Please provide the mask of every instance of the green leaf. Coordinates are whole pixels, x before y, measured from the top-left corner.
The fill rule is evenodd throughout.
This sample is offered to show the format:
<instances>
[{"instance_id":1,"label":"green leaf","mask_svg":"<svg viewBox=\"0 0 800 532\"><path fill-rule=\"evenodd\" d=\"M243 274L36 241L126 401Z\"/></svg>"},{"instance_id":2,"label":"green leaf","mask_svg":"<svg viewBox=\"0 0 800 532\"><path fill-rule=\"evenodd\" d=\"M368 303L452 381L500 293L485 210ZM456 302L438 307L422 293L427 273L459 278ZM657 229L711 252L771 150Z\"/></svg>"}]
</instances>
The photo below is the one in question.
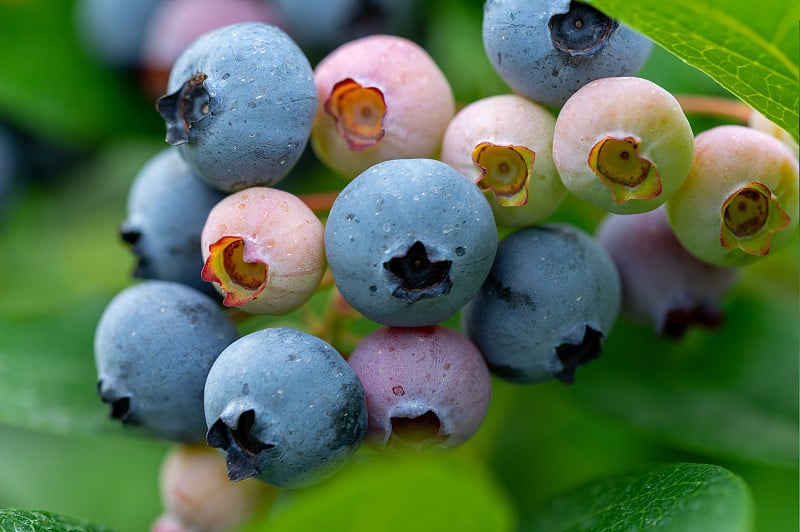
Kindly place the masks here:
<instances>
[{"instance_id":1,"label":"green leaf","mask_svg":"<svg viewBox=\"0 0 800 532\"><path fill-rule=\"evenodd\" d=\"M703 71L736 96L788 131L797 141L798 137L798 19L800 15L800 5L782 0L761 0L755 3L736 0L641 0L637 2L626 0L587 0L599 9L636 29L689 64Z\"/></svg>"},{"instance_id":2,"label":"green leaf","mask_svg":"<svg viewBox=\"0 0 800 532\"><path fill-rule=\"evenodd\" d=\"M0 220L0 249L5 250L0 266L0 278L6 280L0 300L0 325L4 316L38 316L71 307L77 302L98 297L108 297L132 281L131 276L136 260L129 247L122 242L117 229L126 216L125 204L128 189L134 177L147 160L166 146L158 140L141 142L123 142L110 144L87 161L45 183L29 182L27 188L20 188Z\"/></svg>"},{"instance_id":3,"label":"green leaf","mask_svg":"<svg viewBox=\"0 0 800 532\"><path fill-rule=\"evenodd\" d=\"M96 392L96 373L93 354L93 333L106 300L97 300L76 306L68 311L31 318L7 318L0 322L0 388L3 392L3 399L0 403L0 423L22 428L62 434L83 434L115 431L119 433L121 425L109 419L107 407L101 402Z\"/></svg>"},{"instance_id":4,"label":"green leaf","mask_svg":"<svg viewBox=\"0 0 800 532\"><path fill-rule=\"evenodd\" d=\"M120 531L147 531L163 510L158 487L159 468L172 444L154 439L131 438L128 434L112 437L105 435L62 436L35 431L29 431L0 424L0 440L3 444L0 459L0 508L38 509L81 518ZM0 524L0 530L8 531Z\"/></svg>"},{"instance_id":5,"label":"green leaf","mask_svg":"<svg viewBox=\"0 0 800 532\"><path fill-rule=\"evenodd\" d=\"M97 532L110 531L110 529L66 516L43 511L37 511L13 509L0 509L0 530L6 530L18 532Z\"/></svg>"},{"instance_id":6,"label":"green leaf","mask_svg":"<svg viewBox=\"0 0 800 532\"><path fill-rule=\"evenodd\" d=\"M752 529L753 505L748 487L741 479L726 469L713 465L682 463L662 465L643 472L624 475L593 483L552 499L541 509L529 530L540 531L555 531L602 530L609 531L640 530L718 532L748 531Z\"/></svg>"},{"instance_id":7,"label":"green leaf","mask_svg":"<svg viewBox=\"0 0 800 532\"><path fill-rule=\"evenodd\" d=\"M314 487L286 493L286 497L277 502L272 516L254 523L247 529L254 531L287 532L299 530L332 530L354 532L419 532L451 530L485 532L501 532L514 530L514 517L504 492L474 457L462 452L412 456L391 453L387 456L378 456L364 452L334 477Z\"/></svg>"},{"instance_id":8,"label":"green leaf","mask_svg":"<svg viewBox=\"0 0 800 532\"><path fill-rule=\"evenodd\" d=\"M752 272L744 272L738 286L726 301L724 324L715 331L695 330L679 341L657 337L652 328L620 320L610 336L599 359L583 367L571 392L591 411L600 412L647 431L674 445L708 455L796 468L798 463L798 360L796 348L800 340L797 324L800 318L796 293L788 282L773 284Z\"/></svg>"}]
</instances>

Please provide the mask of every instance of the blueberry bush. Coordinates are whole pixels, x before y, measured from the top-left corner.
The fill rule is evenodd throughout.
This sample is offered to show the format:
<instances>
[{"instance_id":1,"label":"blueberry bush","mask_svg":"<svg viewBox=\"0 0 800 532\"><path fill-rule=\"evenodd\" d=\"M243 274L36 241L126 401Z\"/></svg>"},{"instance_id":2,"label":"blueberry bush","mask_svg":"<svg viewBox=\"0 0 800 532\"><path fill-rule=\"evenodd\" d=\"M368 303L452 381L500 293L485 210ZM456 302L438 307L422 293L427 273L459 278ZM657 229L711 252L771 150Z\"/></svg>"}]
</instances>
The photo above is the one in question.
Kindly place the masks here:
<instances>
[{"instance_id":1,"label":"blueberry bush","mask_svg":"<svg viewBox=\"0 0 800 532\"><path fill-rule=\"evenodd\" d=\"M99 394L94 340L99 319L114 296L137 282L134 233L125 222L129 188L146 163L166 148L164 121L156 109L152 85L135 66L106 63L75 19L79 1L0 2L0 280L0 530L224 530L464 530L487 531L570 530L769 531L798 530L798 348L800 344L800 249L796 224L769 256L740 267L707 307L654 309L667 323L635 318L625 304L609 329L557 347L567 356L549 366L553 374L568 366L570 378L523 385L493 374L488 408L466 442L443 449L411 449L401 444L387 452L348 439L347 460L337 454L336 471L313 485L287 489L258 484L244 496L218 483L201 511L177 524L164 517L167 485L189 490L207 483L182 481L177 464L164 479L164 458L193 444L171 442L109 419L109 408L120 417L133 405L116 397L106 406ZM798 7L782 0L639 0L588 0L589 5L653 40L653 49L637 76L654 82L678 99L695 135L722 125L748 126L754 112L782 130L796 165L798 132ZM488 59L482 40L483 1L412 2L324 2L325 9L342 4L326 38L304 43L302 30L294 34L313 68L337 44L370 34L390 31L418 43L439 67L452 88L457 110L482 99L512 92ZM346 356L381 325L359 314L340 297L329 272L305 304L278 315L249 314L241 309L224 308L242 336L265 329L321 339ZM387 258L375 275L398 277L406 301L426 301L450 290L464 247L439 259L418 239L406 251ZM277 187L302 198L324 224L335 195L349 180L323 164L309 145ZM254 405L230 422L222 412L207 443L237 450L240 469L263 450L281 449L276 442L262 441L247 432L264 414ZM561 193L547 223L570 224L591 235L599 228L607 212L575 195ZM404 417L381 421L395 442L422 432L446 440L431 409L423 427ZM503 151L485 142L484 159L507 172L509 164L536 165L529 149ZM295 405L279 421L288 434L321 427ZM265 273L242 259L227 274L246 283ZM342 87L342 102L355 93L381 93L351 80ZM488 291L509 304L518 293L507 287L487 286ZM336 222L344 227L366 206L357 200ZM614 139L608 145L644 164L645 157ZM463 331L460 313L448 312L442 327ZM742 211L761 189L751 186L739 197ZM482 338L493 334L479 316L469 316ZM686 326L702 310L706 326ZM206 448L189 447L180 464ZM524 328L506 336L525 343ZM502 193L502 172L489 193ZM187 209L185 197L175 198L175 209ZM367 229L378 243L382 226ZM350 253L343 244L327 253ZM499 227L501 240L514 229ZM420 336L434 325L423 320ZM317 389L333 388L326 379ZM394 397L407 390L393 386Z\"/></svg>"}]
</instances>

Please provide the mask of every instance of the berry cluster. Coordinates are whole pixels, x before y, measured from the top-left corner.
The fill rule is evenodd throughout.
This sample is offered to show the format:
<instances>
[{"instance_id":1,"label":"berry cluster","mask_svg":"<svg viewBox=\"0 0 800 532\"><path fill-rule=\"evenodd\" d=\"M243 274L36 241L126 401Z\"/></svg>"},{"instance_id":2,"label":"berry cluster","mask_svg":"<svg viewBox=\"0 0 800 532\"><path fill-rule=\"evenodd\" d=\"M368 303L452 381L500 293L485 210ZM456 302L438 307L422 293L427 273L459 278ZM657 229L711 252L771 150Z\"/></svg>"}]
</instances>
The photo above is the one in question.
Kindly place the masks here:
<instances>
[{"instance_id":1,"label":"berry cluster","mask_svg":"<svg viewBox=\"0 0 800 532\"><path fill-rule=\"evenodd\" d=\"M147 163L133 183L121 236L139 258L134 275L144 280L114 297L98 324L95 343L100 395L114 417L170 441L218 447L226 459L228 477L238 482L253 477L278 488L299 488L321 481L341 468L365 442L373 449L453 447L469 439L481 426L489 405L492 375L516 383L575 382L577 368L599 356L620 313L653 324L662 335L677 337L694 324L713 326L721 320L720 300L734 281L737 267L768 256L787 242L798 223L798 155L772 135L747 126L721 126L695 136L677 98L652 82L636 76L653 46L646 38L581 2L489 0L485 3L483 39L488 58L515 93L488 97L457 108L448 81L424 49L407 38L382 33L352 39L333 49L313 69L304 49L278 25L244 21L208 31L188 45L171 66L166 93L157 100L170 146ZM234 320L253 314L283 315L308 305L314 293L332 287L341 303L332 312L356 311L376 326L349 354L318 335L281 325L240 335ZM307 148L345 183L330 204L315 212L301 197L279 188ZM569 194L609 213L596 234L549 219Z\"/></svg>"}]
</instances>

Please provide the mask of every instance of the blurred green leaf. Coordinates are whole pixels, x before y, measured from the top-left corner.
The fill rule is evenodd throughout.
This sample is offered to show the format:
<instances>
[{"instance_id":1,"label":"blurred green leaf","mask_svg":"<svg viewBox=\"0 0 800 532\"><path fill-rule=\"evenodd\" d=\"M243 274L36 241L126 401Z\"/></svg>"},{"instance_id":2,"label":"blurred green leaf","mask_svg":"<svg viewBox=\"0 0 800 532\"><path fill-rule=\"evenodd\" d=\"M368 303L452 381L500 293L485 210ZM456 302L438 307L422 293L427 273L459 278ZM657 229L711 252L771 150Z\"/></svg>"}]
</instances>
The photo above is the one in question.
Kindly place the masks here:
<instances>
[{"instance_id":1,"label":"blurred green leaf","mask_svg":"<svg viewBox=\"0 0 800 532\"><path fill-rule=\"evenodd\" d=\"M798 137L798 26L797 21L800 17L800 4L778 0L761 0L757 2L745 2L738 0L641 0L633 3L627 0L587 0L599 9L638 30L689 64L702 70L735 95L788 131L797 141Z\"/></svg>"},{"instance_id":2,"label":"blurred green leaf","mask_svg":"<svg viewBox=\"0 0 800 532\"><path fill-rule=\"evenodd\" d=\"M571 492L551 499L537 516L530 530L541 531L556 531L603 530L612 531L635 530L649 530L691 532L731 532L752 530L753 506L749 489L743 481L728 470L712 465L683 463L662 465L644 472L624 475L586 485Z\"/></svg>"},{"instance_id":3,"label":"blurred green leaf","mask_svg":"<svg viewBox=\"0 0 800 532\"><path fill-rule=\"evenodd\" d=\"M490 95L510 93L510 89L494 70L486 55L481 38L482 11L473 4L459 0L440 0L436 2L424 2L430 27L436 29L427 35L424 47L440 67L451 85L457 104L466 104Z\"/></svg>"},{"instance_id":4,"label":"blurred green leaf","mask_svg":"<svg viewBox=\"0 0 800 532\"><path fill-rule=\"evenodd\" d=\"M24 1L0 2L0 32L3 42L0 52L0 64L3 68L0 78L0 115L23 129L42 137L68 144L94 144L111 138L163 133L163 124L154 109L154 103L147 101L136 78L107 68L92 60L79 45L74 23L73 1L29 0Z\"/></svg>"},{"instance_id":5,"label":"blurred green leaf","mask_svg":"<svg viewBox=\"0 0 800 532\"><path fill-rule=\"evenodd\" d=\"M679 341L657 337L652 328L621 320L612 332L599 360L582 368L572 392L586 407L648 431L673 444L692 451L710 455L796 468L798 463L798 360L796 347L800 341L797 295L784 285L771 289L770 283L746 276L725 303L725 323L716 331L695 330Z\"/></svg>"},{"instance_id":6,"label":"blurred green leaf","mask_svg":"<svg viewBox=\"0 0 800 532\"><path fill-rule=\"evenodd\" d=\"M83 518L95 523L100 523L118 532L139 532L147 530L163 510L158 484L159 468L171 444L155 439L132 438L129 433L116 436L92 434L61 436L46 432L30 431L0 424L0 472L0 507L46 510L51 512Z\"/></svg>"},{"instance_id":7,"label":"blurred green leaf","mask_svg":"<svg viewBox=\"0 0 800 532\"><path fill-rule=\"evenodd\" d=\"M365 453L331 479L314 487L287 493L284 499L277 502L272 516L249 527L253 531L285 532L303 530L335 530L339 532L404 532L410 530L417 532L440 532L444 530L487 532L511 531L515 528L513 512L502 489L475 457L464 453L434 453L430 455L410 456L391 453L387 456L376 456Z\"/></svg>"},{"instance_id":8,"label":"blurred green leaf","mask_svg":"<svg viewBox=\"0 0 800 532\"><path fill-rule=\"evenodd\" d=\"M131 282L131 273L135 264L135 257L118 236L118 226L126 217L126 196L130 184L143 164L166 145L155 141L113 143L94 153L91 159L46 182L28 182L29 187L21 189L0 222L0 250L4 251L0 267L0 277L7 280L0 298L0 328L4 316L40 316L62 309L68 309L78 302L97 297L110 298L112 294Z\"/></svg>"},{"instance_id":9,"label":"blurred green leaf","mask_svg":"<svg viewBox=\"0 0 800 532\"><path fill-rule=\"evenodd\" d=\"M110 529L65 516L48 512L11 509L0 509L0 530L5 530L19 532L96 532L109 531Z\"/></svg>"},{"instance_id":10,"label":"blurred green leaf","mask_svg":"<svg viewBox=\"0 0 800 532\"><path fill-rule=\"evenodd\" d=\"M107 409L96 394L96 370L94 365L93 346L94 330L105 300L94 300L74 307L68 311L36 317L7 318L0 322L0 388L4 394L0 405L0 423L49 433L80 434L119 431L121 426L109 419Z\"/></svg>"}]
</instances>

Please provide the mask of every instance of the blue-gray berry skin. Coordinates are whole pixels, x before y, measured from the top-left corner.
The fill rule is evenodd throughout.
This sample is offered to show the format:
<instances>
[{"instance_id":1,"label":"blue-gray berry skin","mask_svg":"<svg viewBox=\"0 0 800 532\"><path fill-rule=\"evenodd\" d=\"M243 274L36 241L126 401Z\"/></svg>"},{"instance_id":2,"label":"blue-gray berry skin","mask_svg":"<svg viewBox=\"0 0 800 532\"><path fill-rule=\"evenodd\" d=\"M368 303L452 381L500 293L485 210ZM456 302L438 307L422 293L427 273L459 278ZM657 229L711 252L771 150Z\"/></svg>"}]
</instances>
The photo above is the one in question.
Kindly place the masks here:
<instances>
[{"instance_id":1,"label":"blue-gray berry skin","mask_svg":"<svg viewBox=\"0 0 800 532\"><path fill-rule=\"evenodd\" d=\"M158 108L167 125L167 142L178 145L182 155L203 180L213 187L229 192L252 186L271 186L283 179L297 162L307 144L317 105L317 92L310 63L296 43L280 28L262 23L249 22L230 25L206 33L191 44L176 61L171 71L166 95L159 99Z\"/></svg>"},{"instance_id":2,"label":"blue-gray berry skin","mask_svg":"<svg viewBox=\"0 0 800 532\"><path fill-rule=\"evenodd\" d=\"M488 274L497 249L497 231L491 207L473 182L445 163L430 159L400 159L382 162L368 169L351 181L341 192L333 204L325 229L325 251L335 284L345 299L357 310L373 321L390 326L419 326L437 324L456 314L476 292Z\"/></svg>"},{"instance_id":3,"label":"blue-gray berry skin","mask_svg":"<svg viewBox=\"0 0 800 532\"><path fill-rule=\"evenodd\" d=\"M532 100L554 107L559 107L578 89L585 84L599 78L636 75L648 58L653 46L648 38L581 2L566 0L487 0L484 5L482 34L485 52L500 77L516 92Z\"/></svg>"},{"instance_id":4,"label":"blue-gray berry skin","mask_svg":"<svg viewBox=\"0 0 800 532\"><path fill-rule=\"evenodd\" d=\"M218 299L219 295L211 284L201 280L201 271L204 264L201 247L201 233L209 212L226 195L201 181L180 155L176 148L170 147L156 154L143 166L132 182L127 199L127 217L120 227L120 235L138 259L133 275L138 278L172 281L183 283Z\"/></svg>"},{"instance_id":5,"label":"blue-gray berry skin","mask_svg":"<svg viewBox=\"0 0 800 532\"><path fill-rule=\"evenodd\" d=\"M326 342L310 334L292 328L279 327L262 329L244 336L224 350L209 372L205 388L205 414L208 427L207 444L222 450L226 457L229 478L236 481L254 477L272 485L285 488L299 488L319 482L339 469L364 441L367 423L366 402L360 381L341 355Z\"/></svg>"},{"instance_id":6,"label":"blue-gray berry skin","mask_svg":"<svg viewBox=\"0 0 800 532\"><path fill-rule=\"evenodd\" d=\"M555 377L566 383L573 383L577 367L597 357L619 313L621 304L621 285L616 267L609 256L593 237L578 228L563 224L550 224L517 230L501 241L492 269L480 291L461 314L463 331L481 351L494 374L511 382L524 383L544 382Z\"/></svg>"},{"instance_id":7,"label":"blue-gray berry skin","mask_svg":"<svg viewBox=\"0 0 800 532\"><path fill-rule=\"evenodd\" d=\"M214 300L194 289L178 283L150 279L129 287L118 293L106 306L97 325L94 338L94 353L98 379L98 392L102 400L110 405L110 415L124 424L141 426L149 435L175 442L198 443L204 441L206 430L203 403L203 391L207 374L218 355L239 336L235 326Z\"/></svg>"}]
</instances>

